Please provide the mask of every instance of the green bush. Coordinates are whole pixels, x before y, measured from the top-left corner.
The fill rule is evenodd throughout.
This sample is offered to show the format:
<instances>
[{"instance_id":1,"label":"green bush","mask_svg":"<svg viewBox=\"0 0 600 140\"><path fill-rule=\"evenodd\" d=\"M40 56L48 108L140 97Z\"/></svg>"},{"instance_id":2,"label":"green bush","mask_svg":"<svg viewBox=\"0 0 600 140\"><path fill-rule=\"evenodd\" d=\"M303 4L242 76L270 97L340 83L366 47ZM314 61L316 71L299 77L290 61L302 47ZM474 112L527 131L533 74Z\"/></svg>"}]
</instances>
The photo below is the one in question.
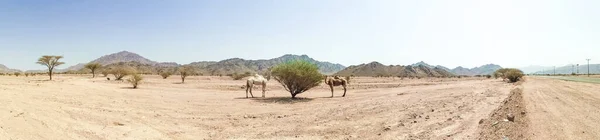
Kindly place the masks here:
<instances>
[{"instance_id":1,"label":"green bush","mask_svg":"<svg viewBox=\"0 0 600 140\"><path fill-rule=\"evenodd\" d=\"M283 85L284 89L291 93L292 98L294 98L299 94L309 90L310 89L317 86L321 83L324 78L321 73L319 73L317 65L304 61L293 61L281 64L274 67L273 68L271 73L273 78L277 81Z\"/></svg>"},{"instance_id":2,"label":"green bush","mask_svg":"<svg viewBox=\"0 0 600 140\"><path fill-rule=\"evenodd\" d=\"M101 64L97 63L89 63L84 66L84 67L91 70L92 74L93 74L93 78L95 77L96 71L97 70L101 68L102 66Z\"/></svg>"},{"instance_id":3,"label":"green bush","mask_svg":"<svg viewBox=\"0 0 600 140\"><path fill-rule=\"evenodd\" d=\"M178 68L178 71L181 77L182 83L181 81L182 85L185 81L185 78L191 75L194 75L195 71L193 67L189 66L185 65L187 66L182 66Z\"/></svg>"},{"instance_id":4,"label":"green bush","mask_svg":"<svg viewBox=\"0 0 600 140\"><path fill-rule=\"evenodd\" d=\"M136 89L140 83L143 79L143 77L139 74L133 74L130 79L126 80L131 83L134 89Z\"/></svg>"}]
</instances>

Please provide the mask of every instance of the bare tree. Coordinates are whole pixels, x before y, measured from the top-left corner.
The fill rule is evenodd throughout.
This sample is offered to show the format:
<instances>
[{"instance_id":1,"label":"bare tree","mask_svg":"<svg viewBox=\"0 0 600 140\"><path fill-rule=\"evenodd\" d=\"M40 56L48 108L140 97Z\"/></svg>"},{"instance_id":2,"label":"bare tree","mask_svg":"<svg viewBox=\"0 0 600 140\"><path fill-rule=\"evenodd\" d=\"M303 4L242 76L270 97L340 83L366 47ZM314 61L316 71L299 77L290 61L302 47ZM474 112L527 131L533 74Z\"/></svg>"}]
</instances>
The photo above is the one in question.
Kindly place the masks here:
<instances>
[{"instance_id":1,"label":"bare tree","mask_svg":"<svg viewBox=\"0 0 600 140\"><path fill-rule=\"evenodd\" d=\"M95 74L96 70L100 69L102 66L101 64L97 63L89 63L85 65L85 68L90 69L93 75L93 78L95 78Z\"/></svg>"},{"instance_id":2,"label":"bare tree","mask_svg":"<svg viewBox=\"0 0 600 140\"><path fill-rule=\"evenodd\" d=\"M35 63L47 66L48 70L48 74L50 78L51 81L52 79L52 77L53 71L55 67L66 63L62 62L60 62L58 61L64 57L62 56L51 56L45 55L38 59L39 60Z\"/></svg>"}]
</instances>

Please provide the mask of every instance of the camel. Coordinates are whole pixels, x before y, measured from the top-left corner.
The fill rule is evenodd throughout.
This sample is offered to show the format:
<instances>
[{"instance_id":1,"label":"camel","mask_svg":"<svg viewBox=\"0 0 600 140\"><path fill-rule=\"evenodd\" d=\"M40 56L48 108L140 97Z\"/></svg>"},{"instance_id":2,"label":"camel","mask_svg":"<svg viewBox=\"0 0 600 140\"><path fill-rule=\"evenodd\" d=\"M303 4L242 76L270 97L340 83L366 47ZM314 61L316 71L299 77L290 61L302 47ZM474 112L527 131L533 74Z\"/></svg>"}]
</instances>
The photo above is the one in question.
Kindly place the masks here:
<instances>
[{"instance_id":1,"label":"camel","mask_svg":"<svg viewBox=\"0 0 600 140\"><path fill-rule=\"evenodd\" d=\"M339 86L341 85L344 89L344 95L343 93L342 97L346 97L345 96L347 89L346 90L348 82L346 79L342 79L337 76L332 77L326 76L325 81L326 84L329 85L332 94L331 97L333 97L334 90L334 86Z\"/></svg>"},{"instance_id":2,"label":"camel","mask_svg":"<svg viewBox=\"0 0 600 140\"><path fill-rule=\"evenodd\" d=\"M251 77L247 80L246 89L246 98L248 98L248 91L252 97L253 99L254 97L252 93L252 90L255 84L256 85L261 85L262 87L262 96L264 99L265 95L266 88L267 82L268 80L266 79L262 76L258 74L256 74L252 77Z\"/></svg>"}]
</instances>

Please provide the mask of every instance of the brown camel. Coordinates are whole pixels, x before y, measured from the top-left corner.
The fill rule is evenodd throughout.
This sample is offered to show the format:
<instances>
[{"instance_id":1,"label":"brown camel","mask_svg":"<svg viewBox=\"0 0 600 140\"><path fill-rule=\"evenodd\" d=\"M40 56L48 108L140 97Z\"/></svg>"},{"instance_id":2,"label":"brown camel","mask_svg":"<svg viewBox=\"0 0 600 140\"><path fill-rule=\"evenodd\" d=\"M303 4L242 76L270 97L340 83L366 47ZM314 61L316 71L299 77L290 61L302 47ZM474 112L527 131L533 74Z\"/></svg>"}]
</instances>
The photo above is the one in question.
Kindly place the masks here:
<instances>
[{"instance_id":1,"label":"brown camel","mask_svg":"<svg viewBox=\"0 0 600 140\"><path fill-rule=\"evenodd\" d=\"M334 90L334 86L339 86L341 85L344 89L344 95L343 93L342 97L346 97L345 96L347 89L346 90L348 82L348 81L344 79L342 79L337 76L334 77L326 76L325 81L326 84L329 85L330 88L332 93L331 97L333 97Z\"/></svg>"}]
</instances>

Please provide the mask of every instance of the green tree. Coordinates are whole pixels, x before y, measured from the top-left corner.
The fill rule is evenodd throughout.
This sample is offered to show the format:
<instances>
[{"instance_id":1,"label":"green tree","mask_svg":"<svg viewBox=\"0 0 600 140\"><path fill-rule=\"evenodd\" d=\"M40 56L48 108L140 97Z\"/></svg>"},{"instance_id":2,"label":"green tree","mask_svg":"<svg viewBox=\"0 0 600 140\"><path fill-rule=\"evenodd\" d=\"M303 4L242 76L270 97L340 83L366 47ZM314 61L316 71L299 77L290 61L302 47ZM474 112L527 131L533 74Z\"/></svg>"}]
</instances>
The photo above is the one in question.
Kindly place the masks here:
<instances>
[{"instance_id":1,"label":"green tree","mask_svg":"<svg viewBox=\"0 0 600 140\"><path fill-rule=\"evenodd\" d=\"M48 70L48 74L50 78L51 81L52 79L52 77L53 71L55 67L66 63L62 62L60 62L58 61L64 57L62 56L53 56L45 55L38 59L39 60L35 63L47 66Z\"/></svg>"},{"instance_id":2,"label":"green tree","mask_svg":"<svg viewBox=\"0 0 600 140\"><path fill-rule=\"evenodd\" d=\"M274 67L273 68L271 73L274 79L283 85L284 89L291 93L292 98L294 98L299 94L309 90L310 89L319 85L322 81L324 77L319 73L317 65L304 61L292 61L287 63L281 64Z\"/></svg>"},{"instance_id":3,"label":"green tree","mask_svg":"<svg viewBox=\"0 0 600 140\"><path fill-rule=\"evenodd\" d=\"M96 70L100 69L102 66L101 64L97 63L89 63L85 65L85 68L90 69L93 75L93 78L95 78L95 74Z\"/></svg>"}]
</instances>

